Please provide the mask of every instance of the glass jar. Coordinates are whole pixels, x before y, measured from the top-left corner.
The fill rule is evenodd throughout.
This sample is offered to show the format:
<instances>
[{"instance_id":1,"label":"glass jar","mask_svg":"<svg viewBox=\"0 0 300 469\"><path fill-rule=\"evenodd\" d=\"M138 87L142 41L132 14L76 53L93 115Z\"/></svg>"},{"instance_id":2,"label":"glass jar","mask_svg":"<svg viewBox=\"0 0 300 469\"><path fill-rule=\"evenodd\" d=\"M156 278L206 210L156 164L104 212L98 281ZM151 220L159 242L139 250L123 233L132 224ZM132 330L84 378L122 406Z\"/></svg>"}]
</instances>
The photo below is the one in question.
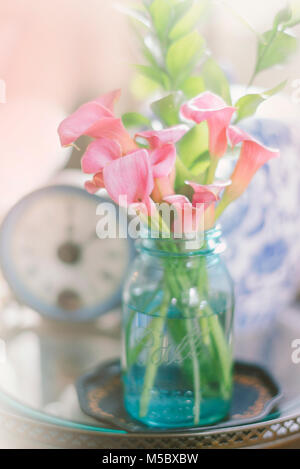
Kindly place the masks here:
<instances>
[{"instance_id":1,"label":"glass jar","mask_svg":"<svg viewBox=\"0 0 300 469\"><path fill-rule=\"evenodd\" d=\"M234 297L232 280L220 255L224 248L219 227L206 232L200 245L181 239L143 239L138 242L138 255L135 260L125 286L123 301L123 334L122 366L124 393L124 401L127 412L135 419L151 427L168 428L177 428L212 424L222 420L228 415L232 396L232 340Z\"/></svg>"}]
</instances>

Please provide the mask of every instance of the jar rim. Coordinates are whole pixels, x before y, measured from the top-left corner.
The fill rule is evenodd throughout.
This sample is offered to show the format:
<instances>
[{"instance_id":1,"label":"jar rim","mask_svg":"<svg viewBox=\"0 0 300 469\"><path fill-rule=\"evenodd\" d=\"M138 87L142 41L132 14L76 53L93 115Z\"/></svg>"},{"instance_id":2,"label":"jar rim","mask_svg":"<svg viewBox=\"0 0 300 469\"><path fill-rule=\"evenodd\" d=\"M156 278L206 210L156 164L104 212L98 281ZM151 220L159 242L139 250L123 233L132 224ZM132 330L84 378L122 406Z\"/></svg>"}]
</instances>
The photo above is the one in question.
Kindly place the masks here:
<instances>
[{"instance_id":1,"label":"jar rim","mask_svg":"<svg viewBox=\"0 0 300 469\"><path fill-rule=\"evenodd\" d=\"M145 227L142 229L140 239L154 239L154 240L158 239L165 240L172 239L180 241L185 241L193 238L187 233L186 238L178 236L179 237L174 237L166 236L170 233L164 233L167 235L164 237L162 237L160 232L152 230L152 231ZM222 229L220 224L217 224L213 226L213 227L203 231L195 232L189 234L192 235L196 235L196 236L201 233L205 235L203 236L215 235L216 233L221 235L222 233ZM155 235L153 236L150 235Z\"/></svg>"},{"instance_id":2,"label":"jar rim","mask_svg":"<svg viewBox=\"0 0 300 469\"><path fill-rule=\"evenodd\" d=\"M225 243L221 240L222 232L220 225L217 225L212 228L203 232L199 238L195 237L178 238L172 237L153 236L153 231L150 238L149 231L146 236L143 236L137 241L138 245L138 250L157 257L178 257L182 258L189 257L206 256L210 254L221 254L226 248Z\"/></svg>"}]
</instances>

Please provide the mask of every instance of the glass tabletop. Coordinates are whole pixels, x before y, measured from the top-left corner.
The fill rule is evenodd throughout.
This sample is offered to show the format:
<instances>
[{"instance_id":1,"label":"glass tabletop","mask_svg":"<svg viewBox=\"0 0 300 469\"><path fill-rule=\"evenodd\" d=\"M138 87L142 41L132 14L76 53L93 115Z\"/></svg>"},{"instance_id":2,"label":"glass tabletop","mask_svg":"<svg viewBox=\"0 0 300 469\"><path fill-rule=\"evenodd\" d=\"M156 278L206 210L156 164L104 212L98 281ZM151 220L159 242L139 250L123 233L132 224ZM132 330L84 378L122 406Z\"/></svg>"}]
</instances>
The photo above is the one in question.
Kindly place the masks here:
<instances>
[{"instance_id":1,"label":"glass tabletop","mask_svg":"<svg viewBox=\"0 0 300 469\"><path fill-rule=\"evenodd\" d=\"M116 430L84 414L80 409L75 386L76 380L83 374L105 361L118 358L120 354L120 330L119 326L120 312L114 311L91 325L72 325L48 322L29 309L12 302L1 311L0 325L0 398L2 405L21 415L47 423L78 429L99 432L126 433L120 430ZM273 375L281 387L284 396L277 412L267 417L269 421L280 416L287 417L300 414L300 365L292 362L292 342L300 336L300 310L293 308L278 318L271 328L257 330L236 339L236 352L237 358L261 364Z\"/></svg>"}]
</instances>

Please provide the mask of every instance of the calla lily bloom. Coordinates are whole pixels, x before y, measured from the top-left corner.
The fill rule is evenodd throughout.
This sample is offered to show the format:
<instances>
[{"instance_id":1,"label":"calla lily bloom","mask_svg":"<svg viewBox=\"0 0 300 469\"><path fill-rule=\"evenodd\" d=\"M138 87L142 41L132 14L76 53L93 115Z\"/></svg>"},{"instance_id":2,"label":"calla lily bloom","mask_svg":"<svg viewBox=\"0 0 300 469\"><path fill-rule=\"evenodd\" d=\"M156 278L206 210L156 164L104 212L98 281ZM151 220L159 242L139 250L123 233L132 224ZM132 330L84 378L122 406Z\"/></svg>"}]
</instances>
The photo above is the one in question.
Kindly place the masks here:
<instances>
[{"instance_id":1,"label":"calla lily bloom","mask_svg":"<svg viewBox=\"0 0 300 469\"><path fill-rule=\"evenodd\" d=\"M140 132L135 135L135 139L140 138L145 140L149 143L150 149L155 149L160 147L166 144L174 144L178 142L185 134L189 130L186 125L178 125L166 129Z\"/></svg>"},{"instance_id":2,"label":"calla lily bloom","mask_svg":"<svg viewBox=\"0 0 300 469\"><path fill-rule=\"evenodd\" d=\"M175 209L176 215L173 226L173 230L174 234L188 234L197 233L200 229L201 225L205 224L203 216L205 210L203 205L201 206L194 207L187 197L179 194L175 194L170 196L165 197L164 200L168 203Z\"/></svg>"},{"instance_id":3,"label":"calla lily bloom","mask_svg":"<svg viewBox=\"0 0 300 469\"><path fill-rule=\"evenodd\" d=\"M203 185L189 181L186 181L186 184L191 186L194 190L193 201L194 204L199 202L200 203L205 203L209 204L217 202L219 199L220 194L225 188L231 184L231 181L218 181L210 185Z\"/></svg>"},{"instance_id":4,"label":"calla lily bloom","mask_svg":"<svg viewBox=\"0 0 300 469\"><path fill-rule=\"evenodd\" d=\"M137 148L135 143L128 133L123 125L122 120L115 117L113 112L114 104L120 97L120 90L117 90L104 95L97 99L84 104L78 108L75 112L66 118L59 126L58 131L62 146L68 146L73 144L80 136L85 135L94 138L99 138L103 137L113 139L119 142L122 148L124 154Z\"/></svg>"},{"instance_id":5,"label":"calla lily bloom","mask_svg":"<svg viewBox=\"0 0 300 469\"><path fill-rule=\"evenodd\" d=\"M95 174L92 181L89 181L85 182L85 188L89 193L94 194L99 191L99 189L105 188L103 177L103 173L102 171L100 172Z\"/></svg>"},{"instance_id":6,"label":"calla lily bloom","mask_svg":"<svg viewBox=\"0 0 300 469\"><path fill-rule=\"evenodd\" d=\"M219 159L225 154L228 145L227 138L227 130L236 108L227 105L223 99L211 92L207 91L199 95L183 105L181 108L181 114L185 119L192 120L198 124L206 120L209 128L209 148L212 159Z\"/></svg>"},{"instance_id":7,"label":"calla lily bloom","mask_svg":"<svg viewBox=\"0 0 300 469\"><path fill-rule=\"evenodd\" d=\"M94 100L84 104L78 108L75 112L66 118L59 126L58 131L62 146L68 146L74 142L82 135L87 135L90 128L98 121L103 118L113 118L114 104L120 97L121 92L120 90L116 90L100 97L100 98Z\"/></svg>"},{"instance_id":8,"label":"calla lily bloom","mask_svg":"<svg viewBox=\"0 0 300 469\"><path fill-rule=\"evenodd\" d=\"M103 106L107 109L114 113L114 107L116 102L120 100L121 94L121 89L117 89L107 93L94 101L97 101L95 102Z\"/></svg>"},{"instance_id":9,"label":"calla lily bloom","mask_svg":"<svg viewBox=\"0 0 300 469\"><path fill-rule=\"evenodd\" d=\"M204 204L205 210L205 225L206 229L210 228L214 226L215 218L215 205L220 199L220 194L227 186L231 184L231 181L221 181L215 182L210 185L203 185L188 181L185 183L189 185L194 189L193 200L193 205L200 204Z\"/></svg>"},{"instance_id":10,"label":"calla lily bloom","mask_svg":"<svg viewBox=\"0 0 300 469\"><path fill-rule=\"evenodd\" d=\"M206 230L210 228L214 225L214 206L219 199L219 194L224 187L223 182L221 189L221 184L213 186L206 186L190 182L188 184L192 186L195 191L193 199L191 204L188 198L182 195L174 195L163 198L164 200L174 206L177 212L179 221L179 227L183 226L184 232L188 233L187 229L191 230L190 232L198 231L201 221ZM184 222L184 226L182 224L182 219ZM210 211L212 207L213 211Z\"/></svg>"},{"instance_id":11,"label":"calla lily bloom","mask_svg":"<svg viewBox=\"0 0 300 469\"><path fill-rule=\"evenodd\" d=\"M144 203L150 214L152 210L150 195L154 186L152 170L148 154L146 150L137 150L137 151L115 160L105 165L103 172L103 178L106 190L111 198L117 203L123 205L121 198L126 198L126 206L131 204Z\"/></svg>"},{"instance_id":12,"label":"calla lily bloom","mask_svg":"<svg viewBox=\"0 0 300 469\"><path fill-rule=\"evenodd\" d=\"M161 202L166 196L174 194L174 170L176 159L176 154L175 143L179 141L185 134L188 130L188 127L184 125L180 125L157 131L148 131L140 132L135 135L135 139L140 138L147 141L149 145L149 154L155 180L155 184L152 198L157 202Z\"/></svg>"},{"instance_id":13,"label":"calla lily bloom","mask_svg":"<svg viewBox=\"0 0 300 469\"><path fill-rule=\"evenodd\" d=\"M154 181L154 187L153 191L151 195L152 199L157 203L160 203L166 196L175 194L174 189L174 180L169 176L161 178L156 178Z\"/></svg>"},{"instance_id":14,"label":"calla lily bloom","mask_svg":"<svg viewBox=\"0 0 300 469\"><path fill-rule=\"evenodd\" d=\"M174 145L170 144L166 144L150 152L150 160L152 168L154 178L163 178L170 175L175 165L176 159L176 149Z\"/></svg>"},{"instance_id":15,"label":"calla lily bloom","mask_svg":"<svg viewBox=\"0 0 300 469\"><path fill-rule=\"evenodd\" d=\"M96 122L89 130L89 134L84 134L94 138L102 138L102 137L115 140L119 143L122 149L122 154L124 155L130 152L134 151L138 148L137 146L125 128L123 124L121 119L117 118L104 118Z\"/></svg>"},{"instance_id":16,"label":"calla lily bloom","mask_svg":"<svg viewBox=\"0 0 300 469\"><path fill-rule=\"evenodd\" d=\"M81 165L84 173L91 174L99 173L97 179L98 179L105 166L112 161L121 157L122 156L121 147L116 141L102 138L94 141L89 145L82 159ZM176 159L176 150L174 145L167 144L149 153L148 150L144 150L148 155L152 169L153 178L157 178L157 187L158 189L162 188L172 193L173 189L169 176L174 167ZM86 184L86 188L90 191L96 190L95 185L97 181L90 182ZM103 188L102 180L98 188ZM158 199L161 200L161 195L159 191L158 195Z\"/></svg>"},{"instance_id":17,"label":"calla lily bloom","mask_svg":"<svg viewBox=\"0 0 300 469\"><path fill-rule=\"evenodd\" d=\"M82 159L81 164L83 172L87 174L94 174L100 171L102 171L106 164L112 161L112 160L120 158L122 155L121 147L116 141L105 138L101 138L92 142L88 147Z\"/></svg>"},{"instance_id":18,"label":"calla lily bloom","mask_svg":"<svg viewBox=\"0 0 300 469\"><path fill-rule=\"evenodd\" d=\"M226 188L231 185L231 180L225 181L216 181L210 185L203 185L189 181L186 181L186 184L191 186L194 190L193 201L194 204L198 203L206 203L209 205L213 204L220 200L220 195L222 191ZM206 198L206 202L205 201Z\"/></svg>"},{"instance_id":19,"label":"calla lily bloom","mask_svg":"<svg viewBox=\"0 0 300 469\"><path fill-rule=\"evenodd\" d=\"M223 198L224 202L222 203L227 205L242 195L252 180L258 170L271 159L281 156L279 150L269 148L261 144L248 134L242 130L232 125L228 130L228 137L233 147L242 142L242 146L240 156L231 178L232 183L225 191Z\"/></svg>"},{"instance_id":20,"label":"calla lily bloom","mask_svg":"<svg viewBox=\"0 0 300 469\"><path fill-rule=\"evenodd\" d=\"M153 189L153 175L149 156L147 150L138 150L121 158L121 147L117 142L107 139L99 139L92 142L88 147L82 159L82 168L85 173L90 174L95 174L92 181L85 182L85 189L91 193L96 193L100 188L105 188L114 201L119 204L121 195L126 197L128 205L135 204L145 204L147 210L150 209L150 205L149 196Z\"/></svg>"},{"instance_id":21,"label":"calla lily bloom","mask_svg":"<svg viewBox=\"0 0 300 469\"><path fill-rule=\"evenodd\" d=\"M114 160L121 157L121 149L120 145L116 142L108 139L103 138L94 141L88 146L86 151L82 159L81 164L83 172L87 174L94 174L93 180L85 183L86 190L90 193L96 193L100 189L105 187L103 177L103 170L105 166Z\"/></svg>"},{"instance_id":22,"label":"calla lily bloom","mask_svg":"<svg viewBox=\"0 0 300 469\"><path fill-rule=\"evenodd\" d=\"M165 196L174 194L174 182L175 180L174 173L176 158L176 147L172 144L166 144L160 147L159 147L154 150L149 150L149 156L152 167L153 174L154 178L154 188L152 196L156 202L160 202Z\"/></svg>"}]
</instances>

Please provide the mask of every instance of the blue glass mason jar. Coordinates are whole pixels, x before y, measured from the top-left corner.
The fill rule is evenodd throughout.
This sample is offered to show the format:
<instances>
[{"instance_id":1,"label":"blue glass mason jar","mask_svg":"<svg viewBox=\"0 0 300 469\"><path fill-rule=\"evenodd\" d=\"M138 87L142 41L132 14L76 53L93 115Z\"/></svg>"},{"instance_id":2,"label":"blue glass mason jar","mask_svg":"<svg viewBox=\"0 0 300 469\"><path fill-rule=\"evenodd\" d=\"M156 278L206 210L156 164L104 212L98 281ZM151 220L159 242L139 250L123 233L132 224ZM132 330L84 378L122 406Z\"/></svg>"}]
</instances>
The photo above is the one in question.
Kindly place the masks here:
<instances>
[{"instance_id":1,"label":"blue glass mason jar","mask_svg":"<svg viewBox=\"0 0 300 469\"><path fill-rule=\"evenodd\" d=\"M183 239L143 239L138 242L138 252L125 286L123 299L122 370L125 408L131 417L151 427L164 428L178 428L212 424L224 419L229 413L232 395L232 347L234 296L233 283L226 267L220 255L224 248L219 227L204 232L204 238L199 244Z\"/></svg>"}]
</instances>

